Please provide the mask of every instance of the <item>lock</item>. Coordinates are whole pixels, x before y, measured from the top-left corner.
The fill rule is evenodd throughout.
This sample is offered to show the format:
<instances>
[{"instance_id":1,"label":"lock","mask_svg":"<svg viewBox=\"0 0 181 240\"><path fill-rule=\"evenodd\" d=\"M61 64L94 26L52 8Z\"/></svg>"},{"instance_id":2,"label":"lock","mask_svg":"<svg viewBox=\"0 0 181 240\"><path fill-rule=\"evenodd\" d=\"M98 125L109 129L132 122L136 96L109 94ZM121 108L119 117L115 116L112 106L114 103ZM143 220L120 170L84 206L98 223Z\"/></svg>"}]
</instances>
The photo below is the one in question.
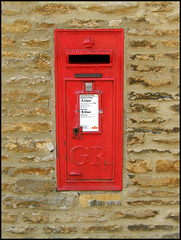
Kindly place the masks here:
<instances>
[{"instance_id":1,"label":"lock","mask_svg":"<svg viewBox=\"0 0 181 240\"><path fill-rule=\"evenodd\" d=\"M79 128L75 127L77 128L73 128L73 133L76 137L77 136L79 132Z\"/></svg>"},{"instance_id":2,"label":"lock","mask_svg":"<svg viewBox=\"0 0 181 240\"><path fill-rule=\"evenodd\" d=\"M82 127L80 126L81 127L77 127L73 128L73 138L76 139L82 139Z\"/></svg>"}]
</instances>

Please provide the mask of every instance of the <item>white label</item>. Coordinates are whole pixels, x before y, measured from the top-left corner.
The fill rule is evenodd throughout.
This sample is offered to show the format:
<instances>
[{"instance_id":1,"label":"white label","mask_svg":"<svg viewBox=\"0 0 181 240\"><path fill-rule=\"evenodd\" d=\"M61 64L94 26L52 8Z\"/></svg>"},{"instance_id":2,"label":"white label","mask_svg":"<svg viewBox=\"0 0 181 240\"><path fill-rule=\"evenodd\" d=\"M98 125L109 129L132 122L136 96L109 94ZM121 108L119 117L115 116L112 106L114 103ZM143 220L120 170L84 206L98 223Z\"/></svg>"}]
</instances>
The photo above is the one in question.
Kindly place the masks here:
<instances>
[{"instance_id":1,"label":"white label","mask_svg":"<svg viewBox=\"0 0 181 240\"><path fill-rule=\"evenodd\" d=\"M83 132L87 131L96 132L94 131L99 131L99 98L98 94L81 94L80 96L79 94L80 112L80 126L82 126L82 130Z\"/></svg>"}]
</instances>

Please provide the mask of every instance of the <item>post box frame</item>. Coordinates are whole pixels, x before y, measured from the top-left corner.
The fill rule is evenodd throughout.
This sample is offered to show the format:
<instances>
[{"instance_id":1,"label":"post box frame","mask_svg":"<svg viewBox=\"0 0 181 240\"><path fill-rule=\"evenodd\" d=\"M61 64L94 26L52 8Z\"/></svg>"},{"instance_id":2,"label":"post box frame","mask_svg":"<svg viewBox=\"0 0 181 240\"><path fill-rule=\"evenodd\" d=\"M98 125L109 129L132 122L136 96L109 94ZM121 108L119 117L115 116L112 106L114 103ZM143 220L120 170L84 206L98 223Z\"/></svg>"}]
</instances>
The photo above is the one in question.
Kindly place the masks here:
<instances>
[{"instance_id":1,"label":"post box frame","mask_svg":"<svg viewBox=\"0 0 181 240\"><path fill-rule=\"evenodd\" d=\"M119 191L122 190L123 147L123 86L124 64L124 29L89 29L91 30L83 29L79 30L71 29L55 29L55 78L56 112L56 124L57 166L57 191L74 190L86 191L89 190L105 190L115 190ZM66 112L65 108L66 104L66 87L65 83L68 81L82 81L82 80L90 82L93 80L96 81L113 81L114 102L113 109L114 113L113 130L113 157L114 161L113 166L113 180L104 180L98 181L94 180L86 181L82 181L66 180L66 163L67 159L66 146L66 129L67 125L66 118ZM95 33L107 32L108 36L112 32L118 33L118 35L120 42L120 47L117 53L117 71L116 76L112 76L99 78L76 78L73 76L69 77L63 76L60 67L60 54L61 54L59 46L59 34L75 32L81 31L86 33L86 34L94 32ZM96 65L95 66L98 70L100 66L103 68L108 67L112 67L113 62L112 55L112 50L108 50L111 56L110 64L104 64L104 66ZM79 68L78 64L69 64L67 61L67 55L65 61L66 68L72 67L75 69ZM82 64L81 67L90 68L89 64ZM88 48L83 50L86 52L89 52Z\"/></svg>"}]
</instances>

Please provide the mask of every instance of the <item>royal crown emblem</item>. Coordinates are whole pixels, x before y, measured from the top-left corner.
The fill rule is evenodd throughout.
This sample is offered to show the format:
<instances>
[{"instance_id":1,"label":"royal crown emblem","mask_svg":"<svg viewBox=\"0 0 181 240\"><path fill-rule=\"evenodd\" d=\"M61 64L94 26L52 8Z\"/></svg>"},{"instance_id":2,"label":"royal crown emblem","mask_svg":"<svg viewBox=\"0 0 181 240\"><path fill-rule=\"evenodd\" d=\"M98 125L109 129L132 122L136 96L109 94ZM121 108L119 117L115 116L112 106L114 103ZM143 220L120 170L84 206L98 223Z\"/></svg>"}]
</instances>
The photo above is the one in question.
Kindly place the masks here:
<instances>
[{"instance_id":1,"label":"royal crown emblem","mask_svg":"<svg viewBox=\"0 0 181 240\"><path fill-rule=\"evenodd\" d=\"M92 40L89 34L88 36L83 42L84 46L87 48L92 48L93 46L94 44L95 46L95 43L93 39Z\"/></svg>"}]
</instances>

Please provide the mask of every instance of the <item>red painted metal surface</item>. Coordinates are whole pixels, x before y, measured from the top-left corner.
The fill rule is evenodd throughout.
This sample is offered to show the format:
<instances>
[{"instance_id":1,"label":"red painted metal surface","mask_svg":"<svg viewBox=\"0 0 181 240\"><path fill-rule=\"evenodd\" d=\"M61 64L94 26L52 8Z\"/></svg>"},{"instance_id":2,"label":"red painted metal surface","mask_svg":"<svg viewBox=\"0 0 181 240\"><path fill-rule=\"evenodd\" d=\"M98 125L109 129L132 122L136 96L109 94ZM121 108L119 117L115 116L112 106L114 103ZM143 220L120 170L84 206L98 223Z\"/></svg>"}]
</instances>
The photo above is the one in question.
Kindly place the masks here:
<instances>
[{"instance_id":1,"label":"red painted metal surface","mask_svg":"<svg viewBox=\"0 0 181 240\"><path fill-rule=\"evenodd\" d=\"M123 29L69 30L63 30L55 29L55 75L56 107L56 130L57 152L57 190L122 190L122 172L123 150L123 58L124 34Z\"/></svg>"}]
</instances>

